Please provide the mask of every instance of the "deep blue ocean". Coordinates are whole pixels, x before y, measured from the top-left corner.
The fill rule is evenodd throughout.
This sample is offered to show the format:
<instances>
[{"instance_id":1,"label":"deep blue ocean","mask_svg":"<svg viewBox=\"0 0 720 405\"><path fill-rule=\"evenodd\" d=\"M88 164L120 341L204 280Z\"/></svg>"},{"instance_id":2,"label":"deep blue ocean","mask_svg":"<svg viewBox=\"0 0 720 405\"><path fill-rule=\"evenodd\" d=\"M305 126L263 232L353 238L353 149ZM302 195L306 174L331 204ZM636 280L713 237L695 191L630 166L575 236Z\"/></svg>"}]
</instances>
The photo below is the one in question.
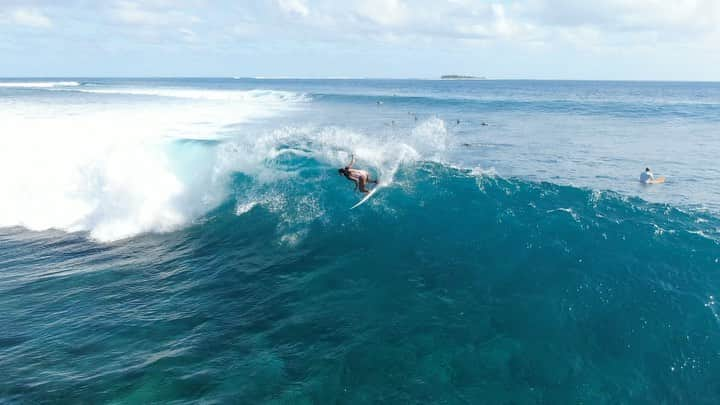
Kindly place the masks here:
<instances>
[{"instance_id":1,"label":"deep blue ocean","mask_svg":"<svg viewBox=\"0 0 720 405\"><path fill-rule=\"evenodd\" d=\"M720 404L720 130L720 83L635 82L233 79L52 79L0 79L0 403L476 404ZM337 171L355 154L358 166L380 179L380 188L366 204L349 210L362 196ZM665 184L646 186L637 180L646 166L667 179Z\"/></svg>"}]
</instances>

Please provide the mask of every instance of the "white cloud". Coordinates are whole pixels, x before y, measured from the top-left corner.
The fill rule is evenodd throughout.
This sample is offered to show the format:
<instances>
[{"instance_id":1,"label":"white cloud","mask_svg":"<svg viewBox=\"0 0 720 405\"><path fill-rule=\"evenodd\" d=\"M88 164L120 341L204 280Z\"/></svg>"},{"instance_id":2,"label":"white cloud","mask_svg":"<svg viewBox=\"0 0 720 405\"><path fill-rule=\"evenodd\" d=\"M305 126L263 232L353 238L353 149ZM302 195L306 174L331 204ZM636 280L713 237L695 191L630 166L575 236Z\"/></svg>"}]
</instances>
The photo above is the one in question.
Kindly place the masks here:
<instances>
[{"instance_id":1,"label":"white cloud","mask_svg":"<svg viewBox=\"0 0 720 405\"><path fill-rule=\"evenodd\" d=\"M293 35L289 32L302 32L305 37L317 38L326 41L358 40L363 38L371 42L387 42L398 43L404 41L415 42L419 40L425 42L437 39L484 39L533 37L534 25L515 19L515 8L493 3L461 0L443 2L428 0L352 0L342 3L334 2L330 0L317 0L301 4L297 9L294 5L296 0L275 0L274 5L286 18L280 30L274 31L276 35ZM260 14L256 17L259 23L264 16ZM294 18L300 15L313 18ZM268 31L273 32L271 26Z\"/></svg>"},{"instance_id":2,"label":"white cloud","mask_svg":"<svg viewBox=\"0 0 720 405\"><path fill-rule=\"evenodd\" d=\"M188 42L197 42L197 34L192 30L186 28L182 28L178 30L181 35L182 39Z\"/></svg>"},{"instance_id":3,"label":"white cloud","mask_svg":"<svg viewBox=\"0 0 720 405\"><path fill-rule=\"evenodd\" d=\"M367 18L379 26L395 28L401 26L408 32L450 33L455 32L462 36L476 31L481 36L494 35L505 38L512 37L527 38L530 31L548 31L556 27L591 27L607 33L634 31L662 31L700 34L720 30L720 0L610 0L587 1L569 0L529 0L489 1L453 0L443 1L421 0L406 2L399 0L366 0L345 4L341 8L324 7L323 11L340 16L345 8Z\"/></svg>"},{"instance_id":4,"label":"white cloud","mask_svg":"<svg viewBox=\"0 0 720 405\"><path fill-rule=\"evenodd\" d=\"M276 0L276 3L281 10L285 13L291 15L295 15L303 17L307 17L310 13L310 11L305 1L301 0Z\"/></svg>"},{"instance_id":5,"label":"white cloud","mask_svg":"<svg viewBox=\"0 0 720 405\"><path fill-rule=\"evenodd\" d=\"M18 8L10 11L5 19L15 24L35 28L49 28L53 26L52 22L41 10L37 9Z\"/></svg>"},{"instance_id":6,"label":"white cloud","mask_svg":"<svg viewBox=\"0 0 720 405\"><path fill-rule=\"evenodd\" d=\"M582 2L573 0L525 0L516 2L520 7L520 17L533 20L543 25L556 26L594 26L608 31L615 30L663 30L704 31L716 29L720 23L720 3L716 0L624 0L586 1Z\"/></svg>"},{"instance_id":7,"label":"white cloud","mask_svg":"<svg viewBox=\"0 0 720 405\"><path fill-rule=\"evenodd\" d=\"M355 12L361 16L367 18L373 22L382 26L397 26L408 22L411 10L401 0L363 0L358 2L355 8Z\"/></svg>"},{"instance_id":8,"label":"white cloud","mask_svg":"<svg viewBox=\"0 0 720 405\"><path fill-rule=\"evenodd\" d=\"M653 46L659 41L664 45L690 46L714 51L720 38L720 0L404 0L263 0L106 0L102 2L87 0L0 0L0 22L39 28L48 28L65 20L86 25L110 25L123 35L149 42L167 44L198 41L206 43L227 41L231 45L239 38L261 41L280 41L301 39L320 43L341 42L371 46L407 44L418 47L440 44L446 48L503 41L515 45L566 47L587 51ZM89 27L87 32L98 32Z\"/></svg>"},{"instance_id":9,"label":"white cloud","mask_svg":"<svg viewBox=\"0 0 720 405\"><path fill-rule=\"evenodd\" d=\"M157 0L153 1L139 2L125 0L115 1L114 5L110 10L112 17L117 21L128 24L149 27L158 27L174 25L190 24L199 22L198 18L181 11L174 8L172 2Z\"/></svg>"},{"instance_id":10,"label":"white cloud","mask_svg":"<svg viewBox=\"0 0 720 405\"><path fill-rule=\"evenodd\" d=\"M524 0L515 2L516 8L515 19L533 24L543 43L557 47L569 45L581 50L602 53L611 51L615 53L661 47L665 48L674 46L700 48L710 51L717 49L717 44L720 39L720 0L624 0L586 1L582 2L571 0Z\"/></svg>"},{"instance_id":11,"label":"white cloud","mask_svg":"<svg viewBox=\"0 0 720 405\"><path fill-rule=\"evenodd\" d=\"M120 21L131 24L144 25L164 25L166 22L164 16L160 13L154 13L140 8L140 7L137 3L126 1L121 1L115 4L112 14Z\"/></svg>"}]
</instances>

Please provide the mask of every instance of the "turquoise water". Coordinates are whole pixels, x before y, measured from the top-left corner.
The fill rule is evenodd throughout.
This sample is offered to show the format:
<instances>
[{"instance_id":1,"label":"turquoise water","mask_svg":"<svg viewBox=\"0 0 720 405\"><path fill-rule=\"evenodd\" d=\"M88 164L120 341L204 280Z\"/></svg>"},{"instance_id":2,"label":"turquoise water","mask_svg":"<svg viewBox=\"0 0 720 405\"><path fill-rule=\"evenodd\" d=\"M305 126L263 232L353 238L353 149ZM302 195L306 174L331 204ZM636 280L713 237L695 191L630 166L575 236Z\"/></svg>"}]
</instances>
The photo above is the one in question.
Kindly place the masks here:
<instances>
[{"instance_id":1,"label":"turquoise water","mask_svg":"<svg viewBox=\"0 0 720 405\"><path fill-rule=\"evenodd\" d=\"M273 403L717 403L720 342L720 227L717 174L720 85L678 83L217 80L62 79L33 86L20 79L0 81L2 215L0 219L0 360L0 403L148 403L152 402ZM384 185L365 206L348 210L360 197L336 171L352 152ZM662 187L643 187L635 180L646 165L669 179Z\"/></svg>"}]
</instances>

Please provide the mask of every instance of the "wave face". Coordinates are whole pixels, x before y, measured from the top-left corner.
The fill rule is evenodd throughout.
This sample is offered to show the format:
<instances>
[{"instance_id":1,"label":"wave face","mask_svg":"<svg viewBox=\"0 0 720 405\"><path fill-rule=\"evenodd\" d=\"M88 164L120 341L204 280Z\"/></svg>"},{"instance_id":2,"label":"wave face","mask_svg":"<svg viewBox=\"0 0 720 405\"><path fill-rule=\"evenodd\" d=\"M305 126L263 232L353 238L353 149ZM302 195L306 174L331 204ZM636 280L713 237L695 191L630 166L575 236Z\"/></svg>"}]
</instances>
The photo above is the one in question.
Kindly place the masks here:
<instances>
[{"instance_id":1,"label":"wave face","mask_svg":"<svg viewBox=\"0 0 720 405\"><path fill-rule=\"evenodd\" d=\"M473 105L449 110L432 95L411 103L392 93L408 83L382 82L373 89L387 97L379 104L354 80L342 100L321 96L338 84L209 79L186 87L177 79L157 83L98 80L77 89L0 89L0 309L0 325L11 325L0 336L0 402L152 403L156 402L271 403L717 403L720 398L720 303L720 218L715 210L677 202L710 200L716 190L699 175L690 186L670 180L663 189L622 183L625 148L592 172L607 174L607 184L598 176L587 179L577 153L548 165L538 162L572 150L601 155L609 150L604 138L567 138L557 118L524 111L512 121L500 120L513 112L487 110L487 128ZM358 165L380 178L382 186L365 205L350 211L361 196L337 172L349 159L353 151ZM559 132L535 133L521 152L518 127L557 128ZM665 124L663 118L648 117L633 133ZM716 144L707 144L701 154L692 155L705 165ZM710 121L682 121L689 129L713 128ZM605 122L608 114L585 121L568 112L568 122ZM699 163L665 161L668 167L687 168ZM536 173L532 176L506 170L508 164ZM613 184L613 191L587 185ZM619 124L613 121L602 129L608 133Z\"/></svg>"},{"instance_id":2,"label":"wave face","mask_svg":"<svg viewBox=\"0 0 720 405\"><path fill-rule=\"evenodd\" d=\"M273 163L297 170L297 176L260 183L241 173L232 178L235 195L208 215L204 222L177 232L132 239L122 244L88 246L83 237L6 231L2 236L3 258L15 251L15 259L5 262L0 282L3 323L16 325L2 340L6 355L1 368L19 370L2 382L4 395L33 402L60 398L94 402L113 400L132 402L188 400L295 403L314 400L325 403L384 398L393 402L474 402L489 398L497 402L649 402L701 403L718 388L720 320L714 296L719 288L718 220L607 193L482 175L433 163L404 163L394 174L393 185L381 190L359 210L347 211L355 198L328 166L298 151L278 155ZM43 245L43 256L18 254ZM52 380L38 377L52 372Z\"/></svg>"}]
</instances>

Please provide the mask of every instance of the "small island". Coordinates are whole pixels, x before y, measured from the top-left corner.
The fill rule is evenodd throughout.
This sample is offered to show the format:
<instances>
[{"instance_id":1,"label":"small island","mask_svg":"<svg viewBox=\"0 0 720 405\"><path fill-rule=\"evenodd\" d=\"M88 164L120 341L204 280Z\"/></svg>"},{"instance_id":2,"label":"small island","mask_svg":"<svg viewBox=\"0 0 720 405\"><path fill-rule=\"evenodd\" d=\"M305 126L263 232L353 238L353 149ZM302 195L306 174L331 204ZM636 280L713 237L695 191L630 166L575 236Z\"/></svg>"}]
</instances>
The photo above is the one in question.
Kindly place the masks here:
<instances>
[{"instance_id":1,"label":"small island","mask_svg":"<svg viewBox=\"0 0 720 405\"><path fill-rule=\"evenodd\" d=\"M465 75L442 75L440 80L486 80L486 78L484 77L473 76Z\"/></svg>"}]
</instances>

